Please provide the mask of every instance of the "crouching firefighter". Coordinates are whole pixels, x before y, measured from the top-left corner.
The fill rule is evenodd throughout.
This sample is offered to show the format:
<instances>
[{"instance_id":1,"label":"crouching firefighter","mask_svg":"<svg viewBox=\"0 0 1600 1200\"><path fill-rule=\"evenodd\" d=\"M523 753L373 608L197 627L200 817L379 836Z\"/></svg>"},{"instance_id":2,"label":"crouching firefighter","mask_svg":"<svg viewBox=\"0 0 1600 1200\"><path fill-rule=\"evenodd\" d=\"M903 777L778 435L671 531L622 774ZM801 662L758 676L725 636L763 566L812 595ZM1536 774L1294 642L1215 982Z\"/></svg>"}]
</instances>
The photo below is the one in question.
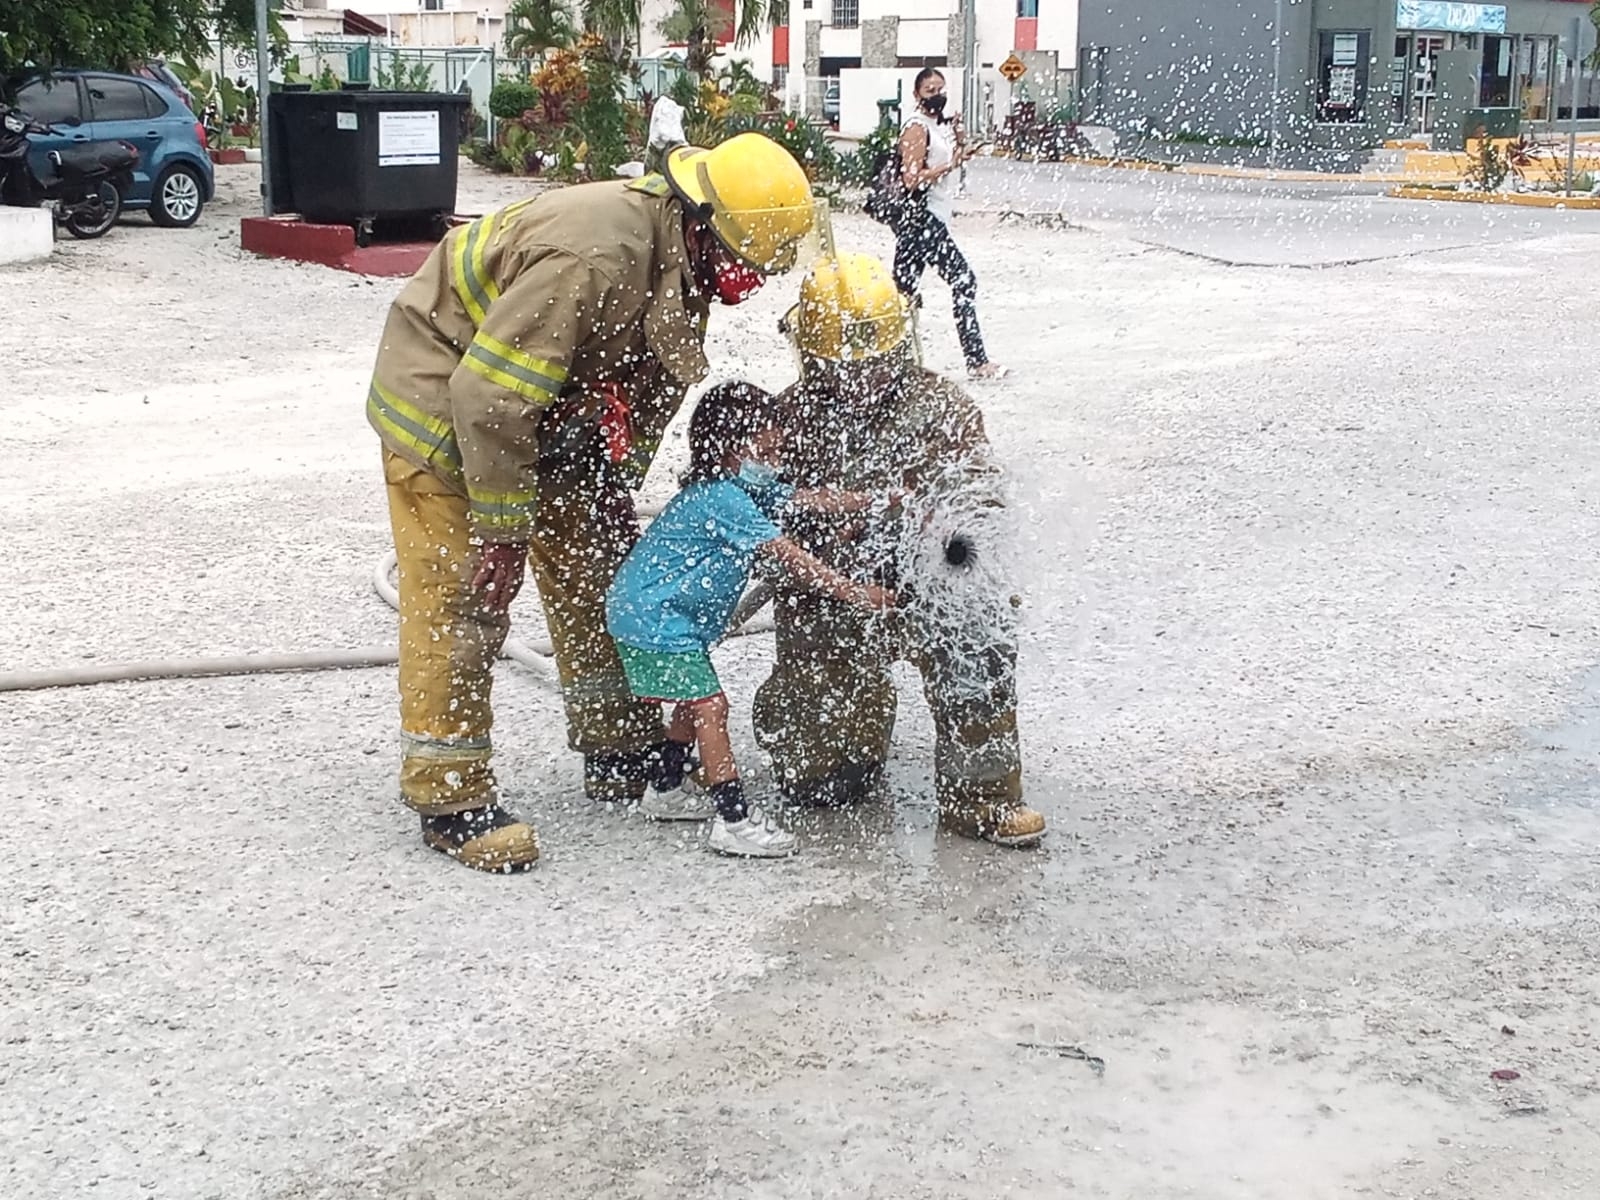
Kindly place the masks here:
<instances>
[{"instance_id":1,"label":"crouching firefighter","mask_svg":"<svg viewBox=\"0 0 1600 1200\"><path fill-rule=\"evenodd\" d=\"M766 274L789 270L813 221L813 199L805 176L789 153L762 135L747 133L707 150L681 145L666 156L662 175L570 188L511 205L450 232L389 310L368 399L368 418L380 436L400 580L401 799L421 816L424 843L476 869L508 872L531 867L539 854L535 831L503 808L491 761L491 671L509 628L508 608L531 566L554 646L571 748L585 755L585 794L596 800L637 800L645 793L664 733L658 705L633 698L605 624L604 593L639 532L632 497L688 387L708 373L703 346L710 299L733 305L754 292Z\"/></svg>"},{"instance_id":2,"label":"crouching firefighter","mask_svg":"<svg viewBox=\"0 0 1600 1200\"><path fill-rule=\"evenodd\" d=\"M793 802L833 806L866 799L875 791L888 755L897 706L890 665L904 659L919 668L934 721L936 798L943 829L1013 847L1036 844L1045 833L1045 818L1022 803L1015 681L1016 633L1002 622L977 635L916 619L914 596L904 612L868 615L821 595L780 589L775 601L776 663L754 700L757 741L771 756L778 785ZM914 497L952 486L990 506L1002 504L998 466L994 464L978 408L961 390L920 366L911 309L884 263L864 255L842 254L817 261L803 283L799 304L784 321L801 360L801 381L780 396L791 432L785 461L797 487L828 486L871 492L903 487ZM867 578L886 561L885 546L904 545L904 533L881 528L863 531L817 515L795 515L792 533L807 549L844 573Z\"/></svg>"}]
</instances>

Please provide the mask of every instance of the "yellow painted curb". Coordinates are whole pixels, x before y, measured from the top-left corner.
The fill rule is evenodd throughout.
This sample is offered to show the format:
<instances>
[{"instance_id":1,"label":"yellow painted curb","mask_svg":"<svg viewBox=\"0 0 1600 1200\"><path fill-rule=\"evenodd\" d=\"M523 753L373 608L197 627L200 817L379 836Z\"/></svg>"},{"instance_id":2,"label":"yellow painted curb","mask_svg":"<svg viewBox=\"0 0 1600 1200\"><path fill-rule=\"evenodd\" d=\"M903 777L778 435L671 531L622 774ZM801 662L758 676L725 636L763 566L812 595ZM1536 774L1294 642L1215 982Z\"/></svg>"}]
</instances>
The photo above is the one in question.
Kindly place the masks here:
<instances>
[{"instance_id":1,"label":"yellow painted curb","mask_svg":"<svg viewBox=\"0 0 1600 1200\"><path fill-rule=\"evenodd\" d=\"M1548 209L1562 209L1600 211L1600 196L1579 196L1571 197L1539 193L1495 193L1454 191L1401 185L1388 193L1391 197L1402 199L1497 204Z\"/></svg>"}]
</instances>

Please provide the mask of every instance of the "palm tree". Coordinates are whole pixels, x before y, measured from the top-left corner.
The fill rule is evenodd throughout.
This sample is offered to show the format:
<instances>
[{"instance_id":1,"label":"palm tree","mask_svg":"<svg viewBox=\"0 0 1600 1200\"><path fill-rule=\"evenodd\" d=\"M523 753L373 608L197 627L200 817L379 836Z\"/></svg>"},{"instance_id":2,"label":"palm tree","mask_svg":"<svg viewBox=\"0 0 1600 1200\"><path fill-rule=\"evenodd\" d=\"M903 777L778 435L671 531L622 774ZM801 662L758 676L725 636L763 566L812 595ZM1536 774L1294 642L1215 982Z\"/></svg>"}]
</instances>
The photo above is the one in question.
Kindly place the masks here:
<instances>
[{"instance_id":1,"label":"palm tree","mask_svg":"<svg viewBox=\"0 0 1600 1200\"><path fill-rule=\"evenodd\" d=\"M571 46L577 40L577 30L569 0L515 0L506 13L504 42L507 50L513 56L543 60L549 51Z\"/></svg>"},{"instance_id":2,"label":"palm tree","mask_svg":"<svg viewBox=\"0 0 1600 1200\"><path fill-rule=\"evenodd\" d=\"M636 55L642 51L642 13L645 0L583 0L583 23L586 30L602 37L608 44L614 58L620 61L626 57L620 51L631 42Z\"/></svg>"},{"instance_id":3,"label":"palm tree","mask_svg":"<svg viewBox=\"0 0 1600 1200\"><path fill-rule=\"evenodd\" d=\"M733 15L734 46L742 47L757 39L764 31L786 24L789 12L789 0L677 0L675 7L661 22L661 31L670 41L686 43L691 64L704 60L700 70L690 64L690 70L701 78L710 75L710 59L716 52L715 30ZM636 54L642 52L642 32L643 0L583 0L584 26L615 44L631 42Z\"/></svg>"}]
</instances>

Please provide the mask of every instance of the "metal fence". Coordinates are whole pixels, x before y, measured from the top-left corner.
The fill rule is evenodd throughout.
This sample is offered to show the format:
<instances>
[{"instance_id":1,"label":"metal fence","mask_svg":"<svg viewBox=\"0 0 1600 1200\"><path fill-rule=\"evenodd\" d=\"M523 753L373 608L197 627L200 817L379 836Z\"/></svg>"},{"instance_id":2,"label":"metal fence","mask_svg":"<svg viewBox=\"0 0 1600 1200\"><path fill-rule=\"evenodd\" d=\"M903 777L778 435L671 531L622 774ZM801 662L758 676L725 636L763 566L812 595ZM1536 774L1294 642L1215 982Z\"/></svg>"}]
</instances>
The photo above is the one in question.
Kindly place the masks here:
<instances>
[{"instance_id":1,"label":"metal fence","mask_svg":"<svg viewBox=\"0 0 1600 1200\"><path fill-rule=\"evenodd\" d=\"M494 47L457 47L423 48L388 45L381 39L341 35L332 35L288 43L285 54L270 66L270 78L278 83L294 77L380 87L470 95L475 112L489 120L489 96L503 61ZM217 44L207 60L195 65L221 72L239 81L241 87L253 87L257 73L254 49Z\"/></svg>"}]
</instances>

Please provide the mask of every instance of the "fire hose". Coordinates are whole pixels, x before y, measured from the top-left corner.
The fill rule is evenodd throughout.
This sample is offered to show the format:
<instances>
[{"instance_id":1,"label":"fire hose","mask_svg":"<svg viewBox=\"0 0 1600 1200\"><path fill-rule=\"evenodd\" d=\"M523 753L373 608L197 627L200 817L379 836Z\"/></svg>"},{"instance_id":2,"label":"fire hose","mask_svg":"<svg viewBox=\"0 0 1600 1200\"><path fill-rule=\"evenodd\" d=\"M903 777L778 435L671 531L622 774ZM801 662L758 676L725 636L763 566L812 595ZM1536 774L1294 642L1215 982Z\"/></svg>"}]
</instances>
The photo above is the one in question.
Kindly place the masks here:
<instances>
[{"instance_id":1,"label":"fire hose","mask_svg":"<svg viewBox=\"0 0 1600 1200\"><path fill-rule=\"evenodd\" d=\"M204 678L353 669L397 665L399 652L394 646L372 646L361 648L267 653L230 656L146 660L65 668L0 672L0 693L51 689L133 681ZM500 655L534 672L546 683L557 684L553 646L548 638L531 641L507 637ZM758 581L744 594L730 623L730 636L743 636L771 630L771 622L753 620L772 595L771 586ZM374 591L392 608L398 611L400 597L391 576L397 560L392 550L377 562L371 580ZM641 508L641 515L655 515Z\"/></svg>"},{"instance_id":2,"label":"fire hose","mask_svg":"<svg viewBox=\"0 0 1600 1200\"><path fill-rule=\"evenodd\" d=\"M361 648L265 653L228 656L145 660L76 667L0 672L0 693L51 689L148 680L208 678L396 666L399 651L392 646L372 646ZM547 637L533 642L507 636L500 655L541 676L545 683L555 684L554 647ZM771 584L758 580L747 590L735 610L728 637L745 636L772 630L772 620L754 620L773 595ZM391 550L378 561L371 580L374 591L394 610L399 611L398 591L390 576L396 565L396 554ZM944 560L952 566L967 566L974 552L970 538L960 533L951 536L944 547ZM641 516L652 516L660 510L641 510Z\"/></svg>"}]
</instances>

